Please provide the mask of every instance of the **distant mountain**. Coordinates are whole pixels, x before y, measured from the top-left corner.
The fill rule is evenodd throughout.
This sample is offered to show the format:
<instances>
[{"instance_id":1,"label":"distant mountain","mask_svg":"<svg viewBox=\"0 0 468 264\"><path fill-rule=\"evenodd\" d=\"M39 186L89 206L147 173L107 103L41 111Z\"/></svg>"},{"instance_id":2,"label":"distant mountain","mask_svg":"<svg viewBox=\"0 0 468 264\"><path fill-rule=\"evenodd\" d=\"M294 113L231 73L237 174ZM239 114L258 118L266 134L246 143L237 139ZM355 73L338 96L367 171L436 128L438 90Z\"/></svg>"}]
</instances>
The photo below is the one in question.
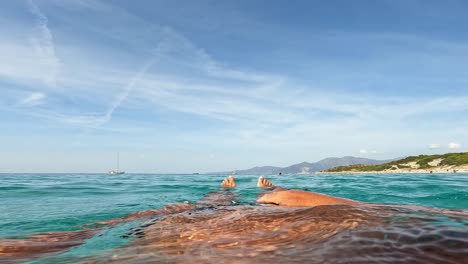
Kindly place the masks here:
<instances>
[{"instance_id":1,"label":"distant mountain","mask_svg":"<svg viewBox=\"0 0 468 264\"><path fill-rule=\"evenodd\" d=\"M269 166L262 166L260 167L255 167L250 169L244 170L236 171L236 174L259 174L277 174L281 171L281 167Z\"/></svg>"},{"instance_id":2,"label":"distant mountain","mask_svg":"<svg viewBox=\"0 0 468 264\"><path fill-rule=\"evenodd\" d=\"M286 174L304 174L313 173L329 169L334 167L341 166L347 166L357 164L375 165L382 164L388 162L388 160L383 161L349 156L344 157L340 158L333 157L324 159L314 163L304 162L286 167L282 168L282 167L269 166L255 167L250 169L244 170L237 170L236 174L246 175L273 174L277 174L281 173ZM229 174L231 172L224 172L225 174Z\"/></svg>"}]
</instances>

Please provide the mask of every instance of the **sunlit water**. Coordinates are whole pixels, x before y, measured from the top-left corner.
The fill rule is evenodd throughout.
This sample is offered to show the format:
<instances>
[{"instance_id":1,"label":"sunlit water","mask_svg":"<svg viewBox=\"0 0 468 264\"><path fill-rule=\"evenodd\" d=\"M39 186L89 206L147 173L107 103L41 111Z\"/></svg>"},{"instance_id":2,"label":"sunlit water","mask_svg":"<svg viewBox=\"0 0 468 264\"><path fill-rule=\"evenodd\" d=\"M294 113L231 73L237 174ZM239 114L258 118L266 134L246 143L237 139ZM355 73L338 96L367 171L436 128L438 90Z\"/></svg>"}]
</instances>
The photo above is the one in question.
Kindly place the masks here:
<instances>
[{"instance_id":1,"label":"sunlit water","mask_svg":"<svg viewBox=\"0 0 468 264\"><path fill-rule=\"evenodd\" d=\"M307 190L377 204L373 206L356 207L336 205L307 208L291 208L255 205L255 199L261 192L256 186L257 176L236 176L237 187L230 192L214 193L219 201L181 210L174 210L133 221L97 227L93 223L122 217L134 212L159 208L167 204L188 202L194 204L206 195L220 190L219 184L225 175L161 175L139 174L114 175L100 174L0 174L0 262L59 263L106 263L110 261L125 263L221 263L284 262L337 263L367 262L384 263L468 263L468 174L460 174L295 175L267 176L274 184L282 187ZM17 241L27 241L25 248L19 248ZM48 235L33 236L40 232ZM11 247L18 251L12 255Z\"/></svg>"}]
</instances>

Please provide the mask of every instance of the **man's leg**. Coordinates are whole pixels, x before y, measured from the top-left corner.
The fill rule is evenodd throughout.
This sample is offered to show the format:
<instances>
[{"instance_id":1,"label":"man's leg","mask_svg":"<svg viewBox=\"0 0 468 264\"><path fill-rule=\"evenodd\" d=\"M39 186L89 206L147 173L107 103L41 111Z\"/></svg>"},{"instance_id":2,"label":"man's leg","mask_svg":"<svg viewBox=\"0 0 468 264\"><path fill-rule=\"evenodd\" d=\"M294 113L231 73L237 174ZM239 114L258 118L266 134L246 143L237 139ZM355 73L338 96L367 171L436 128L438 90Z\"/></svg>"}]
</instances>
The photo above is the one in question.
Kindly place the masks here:
<instances>
[{"instance_id":1,"label":"man's leg","mask_svg":"<svg viewBox=\"0 0 468 264\"><path fill-rule=\"evenodd\" d=\"M274 185L267 179L262 176L261 176L258 178L257 187L262 188L270 188L270 190L274 192L277 191L281 191L286 190L286 189L279 187L278 187Z\"/></svg>"},{"instance_id":2,"label":"man's leg","mask_svg":"<svg viewBox=\"0 0 468 264\"><path fill-rule=\"evenodd\" d=\"M236 185L234 178L231 174L230 176L224 179L221 183L221 187L224 188L234 188Z\"/></svg>"},{"instance_id":3,"label":"man's leg","mask_svg":"<svg viewBox=\"0 0 468 264\"><path fill-rule=\"evenodd\" d=\"M229 176L222 181L220 185L221 186L221 190L214 191L206 194L201 200L196 203L196 207L200 208L201 207L225 205L235 204L235 201L237 197L235 193L231 192L230 189L235 188L236 184L233 176Z\"/></svg>"},{"instance_id":4,"label":"man's leg","mask_svg":"<svg viewBox=\"0 0 468 264\"><path fill-rule=\"evenodd\" d=\"M359 203L351 200L330 196L318 193L311 192L299 190L286 190L275 186L269 181L261 176L260 176L258 180L257 187L274 187L273 191L265 194L260 197L257 201L257 203L266 204L272 204L284 206L315 206L322 205L337 204L358 205Z\"/></svg>"}]
</instances>

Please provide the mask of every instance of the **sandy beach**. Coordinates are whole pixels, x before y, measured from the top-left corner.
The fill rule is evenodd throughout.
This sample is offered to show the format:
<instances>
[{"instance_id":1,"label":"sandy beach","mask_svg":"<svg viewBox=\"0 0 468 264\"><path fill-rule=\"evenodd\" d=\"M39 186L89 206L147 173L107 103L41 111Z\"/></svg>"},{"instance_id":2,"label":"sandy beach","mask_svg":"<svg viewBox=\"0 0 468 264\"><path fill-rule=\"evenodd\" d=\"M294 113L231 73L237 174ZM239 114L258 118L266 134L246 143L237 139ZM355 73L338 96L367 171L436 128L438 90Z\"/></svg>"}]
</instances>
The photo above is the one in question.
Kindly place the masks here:
<instances>
[{"instance_id":1,"label":"sandy beach","mask_svg":"<svg viewBox=\"0 0 468 264\"><path fill-rule=\"evenodd\" d=\"M464 165L462 166L439 166L432 168L425 169L413 168L400 168L394 167L390 169L379 171L362 171L354 170L335 172L318 172L318 174L406 174L404 173L411 174L418 174L439 173L437 174L445 173L449 174L450 173L468 173L468 165Z\"/></svg>"}]
</instances>

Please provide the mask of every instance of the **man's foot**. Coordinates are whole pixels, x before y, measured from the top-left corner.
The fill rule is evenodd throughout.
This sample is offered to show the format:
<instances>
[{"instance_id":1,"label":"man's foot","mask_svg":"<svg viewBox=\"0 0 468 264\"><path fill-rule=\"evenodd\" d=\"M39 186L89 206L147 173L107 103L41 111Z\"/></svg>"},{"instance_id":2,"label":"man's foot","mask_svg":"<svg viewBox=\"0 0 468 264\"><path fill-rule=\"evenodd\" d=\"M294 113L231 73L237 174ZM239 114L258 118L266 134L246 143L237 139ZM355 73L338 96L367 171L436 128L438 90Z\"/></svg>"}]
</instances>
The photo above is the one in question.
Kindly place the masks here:
<instances>
[{"instance_id":1,"label":"man's foot","mask_svg":"<svg viewBox=\"0 0 468 264\"><path fill-rule=\"evenodd\" d=\"M226 188L233 188L237 185L236 184L233 176L232 175L228 177L223 180L221 184L221 187Z\"/></svg>"},{"instance_id":2,"label":"man's foot","mask_svg":"<svg viewBox=\"0 0 468 264\"><path fill-rule=\"evenodd\" d=\"M264 178L262 177L264 176L260 176L258 179L257 187L274 187L274 185L268 180Z\"/></svg>"}]
</instances>

